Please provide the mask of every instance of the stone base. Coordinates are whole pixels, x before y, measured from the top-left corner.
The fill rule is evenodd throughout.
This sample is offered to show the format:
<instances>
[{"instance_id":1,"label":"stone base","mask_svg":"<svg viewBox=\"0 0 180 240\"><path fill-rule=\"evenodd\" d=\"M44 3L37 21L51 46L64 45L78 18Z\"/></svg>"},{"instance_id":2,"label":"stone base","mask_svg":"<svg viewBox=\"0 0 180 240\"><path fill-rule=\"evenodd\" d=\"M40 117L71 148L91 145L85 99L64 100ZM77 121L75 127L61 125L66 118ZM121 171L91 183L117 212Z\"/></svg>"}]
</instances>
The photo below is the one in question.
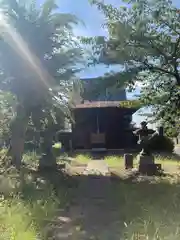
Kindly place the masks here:
<instances>
[{"instance_id":1,"label":"stone base","mask_svg":"<svg viewBox=\"0 0 180 240\"><path fill-rule=\"evenodd\" d=\"M159 164L149 164L145 165L139 165L139 173L140 173L144 175L153 176L157 175L159 176L163 174L161 167L161 165Z\"/></svg>"},{"instance_id":2,"label":"stone base","mask_svg":"<svg viewBox=\"0 0 180 240\"><path fill-rule=\"evenodd\" d=\"M150 155L141 155L140 153L138 157L139 161L139 173L145 175L151 176L158 175L158 176L163 174L163 171L161 167L161 164L155 164L154 156Z\"/></svg>"},{"instance_id":3,"label":"stone base","mask_svg":"<svg viewBox=\"0 0 180 240\"><path fill-rule=\"evenodd\" d=\"M150 155L139 155L138 157L139 161L139 165L146 164L154 164L154 156Z\"/></svg>"},{"instance_id":4,"label":"stone base","mask_svg":"<svg viewBox=\"0 0 180 240\"><path fill-rule=\"evenodd\" d=\"M54 156L43 155L40 159L39 161L39 165L38 169L41 170L55 170L57 169L56 158L54 158Z\"/></svg>"},{"instance_id":5,"label":"stone base","mask_svg":"<svg viewBox=\"0 0 180 240\"><path fill-rule=\"evenodd\" d=\"M156 171L156 166L154 162L154 157L150 155L151 156L145 155L139 155L139 171L141 174L150 175L154 175Z\"/></svg>"}]
</instances>

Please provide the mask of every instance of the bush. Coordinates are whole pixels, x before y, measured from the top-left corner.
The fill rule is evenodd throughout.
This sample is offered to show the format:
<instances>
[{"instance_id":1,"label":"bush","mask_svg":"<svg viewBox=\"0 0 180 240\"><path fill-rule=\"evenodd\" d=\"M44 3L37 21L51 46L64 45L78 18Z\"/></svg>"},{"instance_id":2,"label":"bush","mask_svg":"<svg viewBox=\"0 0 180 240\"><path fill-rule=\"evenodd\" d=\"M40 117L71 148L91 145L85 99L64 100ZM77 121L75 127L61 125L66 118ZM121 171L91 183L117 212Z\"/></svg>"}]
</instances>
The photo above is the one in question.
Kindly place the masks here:
<instances>
[{"instance_id":1,"label":"bush","mask_svg":"<svg viewBox=\"0 0 180 240\"><path fill-rule=\"evenodd\" d=\"M160 151L165 152L172 153L174 149L174 142L169 138L165 136L157 136L151 141L150 146L151 150L154 151L158 151L158 152Z\"/></svg>"}]
</instances>

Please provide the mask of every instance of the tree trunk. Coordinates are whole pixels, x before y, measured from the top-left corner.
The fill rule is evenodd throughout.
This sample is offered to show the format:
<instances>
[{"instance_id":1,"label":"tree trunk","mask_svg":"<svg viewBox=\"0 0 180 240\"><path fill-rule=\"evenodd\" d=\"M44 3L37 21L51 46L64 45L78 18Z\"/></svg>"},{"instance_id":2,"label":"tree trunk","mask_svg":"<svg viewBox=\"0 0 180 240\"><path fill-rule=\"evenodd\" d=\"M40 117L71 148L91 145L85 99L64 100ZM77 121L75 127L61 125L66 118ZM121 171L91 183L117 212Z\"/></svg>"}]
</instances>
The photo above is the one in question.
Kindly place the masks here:
<instances>
[{"instance_id":1,"label":"tree trunk","mask_svg":"<svg viewBox=\"0 0 180 240\"><path fill-rule=\"evenodd\" d=\"M28 122L29 116L27 116L25 111L23 107L22 106L18 106L17 109L17 114L12 123L11 128L11 148L12 164L18 169L20 169L21 165L22 157L24 150L25 135Z\"/></svg>"}]
</instances>

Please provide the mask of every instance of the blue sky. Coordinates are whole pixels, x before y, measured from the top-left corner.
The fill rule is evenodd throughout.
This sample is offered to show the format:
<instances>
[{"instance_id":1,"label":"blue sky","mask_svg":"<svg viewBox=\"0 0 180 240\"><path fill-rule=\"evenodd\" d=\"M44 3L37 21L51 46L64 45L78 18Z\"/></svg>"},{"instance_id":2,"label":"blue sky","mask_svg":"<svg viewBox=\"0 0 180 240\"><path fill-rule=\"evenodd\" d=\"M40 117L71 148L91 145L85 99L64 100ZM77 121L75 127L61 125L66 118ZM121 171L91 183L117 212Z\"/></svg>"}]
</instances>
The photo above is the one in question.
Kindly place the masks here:
<instances>
[{"instance_id":1,"label":"blue sky","mask_svg":"<svg viewBox=\"0 0 180 240\"><path fill-rule=\"evenodd\" d=\"M102 24L105 22L104 19L103 15L99 12L95 6L91 6L88 1L89 0L57 0L57 2L60 8L60 11L65 12L71 13L75 14L78 18L84 22L84 26L83 24L79 24L79 25L75 30L76 34L79 35L91 36L104 35L106 36L107 34L106 30L102 28ZM95 77L98 75L102 75L103 73L108 71L108 69L103 66L98 66L100 67L93 68L89 68L84 72L82 74L83 77ZM110 3L114 5L114 6L118 6L123 5L123 4L121 0L103 0L107 3ZM173 0L173 1L175 5L180 7L180 0Z\"/></svg>"},{"instance_id":2,"label":"blue sky","mask_svg":"<svg viewBox=\"0 0 180 240\"><path fill-rule=\"evenodd\" d=\"M107 32L102 27L103 22L104 24L104 18L96 8L96 7L90 5L88 1L89 0L57 0L57 3L59 7L61 12L71 13L76 15L84 24L80 24L76 27L75 32L77 35L92 36L103 35L107 36ZM81 76L84 77L95 77L101 75L102 75L106 72L111 70L113 69L107 68L102 65L101 66L93 68L88 68L84 71L82 72ZM116 6L124 5L123 4L121 0L104 0L105 3L110 3ZM132 119L138 123L145 119L136 114L134 114L134 119ZM180 8L180 0L173 0L173 4ZM136 94L140 91L137 89L135 93L127 94L128 98L132 98L134 94ZM38 1L43 2L43 0Z\"/></svg>"}]
</instances>

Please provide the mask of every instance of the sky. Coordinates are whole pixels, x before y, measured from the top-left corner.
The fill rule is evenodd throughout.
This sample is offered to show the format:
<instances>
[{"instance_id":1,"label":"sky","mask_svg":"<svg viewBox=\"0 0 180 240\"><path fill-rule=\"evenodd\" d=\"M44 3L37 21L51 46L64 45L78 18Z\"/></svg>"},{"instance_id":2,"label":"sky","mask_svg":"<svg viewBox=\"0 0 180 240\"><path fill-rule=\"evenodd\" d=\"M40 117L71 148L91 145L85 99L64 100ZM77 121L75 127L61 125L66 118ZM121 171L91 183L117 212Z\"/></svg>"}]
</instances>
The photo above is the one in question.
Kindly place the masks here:
<instances>
[{"instance_id":1,"label":"sky","mask_svg":"<svg viewBox=\"0 0 180 240\"><path fill-rule=\"evenodd\" d=\"M61 12L72 13L76 15L83 23L78 25L78 27L76 27L75 32L77 35L90 36L95 36L102 35L107 36L107 34L106 30L102 28L102 24L105 22L103 16L98 9L94 6L90 5L89 1L87 0L57 0L57 4L59 5L60 9ZM103 73L108 71L108 69L103 66L98 66L100 67L86 69L82 74L83 77L95 77L99 75L102 75ZM123 4L121 0L104 0L105 3L109 3L115 6L119 6ZM173 0L173 1L175 5L180 7L180 0Z\"/></svg>"},{"instance_id":2,"label":"sky","mask_svg":"<svg viewBox=\"0 0 180 240\"><path fill-rule=\"evenodd\" d=\"M102 25L105 21L103 15L99 12L95 6L91 6L88 1L89 0L57 0L57 3L59 7L60 12L71 13L77 16L82 23L78 25L75 29L75 33L78 35L83 36L96 36L100 35L107 36L107 34L106 30L102 28ZM81 77L87 77L91 78L92 77L96 77L102 75L106 72L112 70L112 68L108 68L102 65L101 66L88 68L84 70L81 74ZM121 0L104 0L105 3L109 3L115 6L122 6L123 4ZM137 112L133 117L133 121L137 122L138 125L142 120L145 120L144 117L139 116ZM134 95L137 95L140 91L141 90L137 88L135 92L131 94L127 93L127 97L130 99L134 98ZM173 0L173 4L180 8L180 0ZM43 0L38 1L43 2ZM116 69L114 70L117 70L117 66Z\"/></svg>"}]
</instances>

